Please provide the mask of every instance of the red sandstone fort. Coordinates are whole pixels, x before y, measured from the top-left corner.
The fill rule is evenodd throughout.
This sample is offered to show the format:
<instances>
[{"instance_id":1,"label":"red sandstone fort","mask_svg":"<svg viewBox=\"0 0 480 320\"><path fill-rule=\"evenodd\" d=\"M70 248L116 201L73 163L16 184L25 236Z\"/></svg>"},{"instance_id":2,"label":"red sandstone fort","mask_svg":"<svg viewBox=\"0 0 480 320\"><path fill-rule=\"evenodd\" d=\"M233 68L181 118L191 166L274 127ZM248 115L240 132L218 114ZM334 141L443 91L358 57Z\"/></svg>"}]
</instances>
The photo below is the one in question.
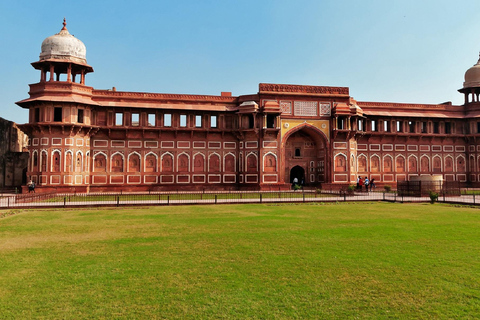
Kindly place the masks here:
<instances>
[{"instance_id":1,"label":"red sandstone fort","mask_svg":"<svg viewBox=\"0 0 480 320\"><path fill-rule=\"evenodd\" d=\"M480 181L480 101L480 62L467 70L463 87L459 90L465 97L464 105L440 104L410 104L355 101L350 95L348 87L311 86L261 83L257 93L235 97L226 91L217 96L131 92L95 89L86 85L86 76L94 70L87 62L85 45L69 33L65 21L62 31L43 40L39 60L31 64L40 74L39 82L30 85L29 98L19 101L18 105L29 110L29 121L19 127L28 135L28 165L26 177L36 182L38 191L62 190L69 191L128 191L186 189L269 189L288 188L295 177L308 186L355 183L358 176L373 178L380 184L390 184L424 175L440 175L445 180L473 184Z\"/></svg>"}]
</instances>

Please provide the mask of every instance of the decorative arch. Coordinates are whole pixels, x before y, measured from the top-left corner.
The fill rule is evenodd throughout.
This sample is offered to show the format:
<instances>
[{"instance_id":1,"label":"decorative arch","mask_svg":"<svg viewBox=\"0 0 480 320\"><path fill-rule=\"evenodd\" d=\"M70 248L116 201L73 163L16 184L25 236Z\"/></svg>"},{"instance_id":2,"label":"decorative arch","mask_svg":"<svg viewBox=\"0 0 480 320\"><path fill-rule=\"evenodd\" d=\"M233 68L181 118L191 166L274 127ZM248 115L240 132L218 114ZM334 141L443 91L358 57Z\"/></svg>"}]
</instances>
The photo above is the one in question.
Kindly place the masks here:
<instances>
[{"instance_id":1,"label":"decorative arch","mask_svg":"<svg viewBox=\"0 0 480 320\"><path fill-rule=\"evenodd\" d=\"M161 155L161 172L173 172L174 164L174 158L173 154L169 152L166 152Z\"/></svg>"},{"instance_id":2,"label":"decorative arch","mask_svg":"<svg viewBox=\"0 0 480 320\"><path fill-rule=\"evenodd\" d=\"M106 172L107 164L107 155L103 152L98 152L94 154L93 159L94 166L93 169L94 172Z\"/></svg>"},{"instance_id":3,"label":"decorative arch","mask_svg":"<svg viewBox=\"0 0 480 320\"><path fill-rule=\"evenodd\" d=\"M203 154L204 153L198 152L193 155L193 171L196 172L204 172L205 170L205 155Z\"/></svg>"},{"instance_id":4,"label":"decorative arch","mask_svg":"<svg viewBox=\"0 0 480 320\"><path fill-rule=\"evenodd\" d=\"M377 154L373 154L370 158L370 172L380 172L381 170L381 165L380 158Z\"/></svg>"},{"instance_id":5,"label":"decorative arch","mask_svg":"<svg viewBox=\"0 0 480 320\"><path fill-rule=\"evenodd\" d=\"M350 169L352 172L355 171L356 164L355 163L355 156L352 154L350 158L350 168L352 169Z\"/></svg>"},{"instance_id":6,"label":"decorative arch","mask_svg":"<svg viewBox=\"0 0 480 320\"><path fill-rule=\"evenodd\" d=\"M155 153L151 151L145 155L144 168L144 172L157 172L158 155Z\"/></svg>"},{"instance_id":7,"label":"decorative arch","mask_svg":"<svg viewBox=\"0 0 480 320\"><path fill-rule=\"evenodd\" d=\"M57 173L61 171L61 151L58 149L56 149L52 151L52 155L51 166L52 164L51 172L53 172Z\"/></svg>"},{"instance_id":8,"label":"decorative arch","mask_svg":"<svg viewBox=\"0 0 480 320\"><path fill-rule=\"evenodd\" d=\"M433 172L436 173L440 173L444 170L443 169L442 159L440 155L437 154L432 157L432 162Z\"/></svg>"},{"instance_id":9,"label":"decorative arch","mask_svg":"<svg viewBox=\"0 0 480 320\"><path fill-rule=\"evenodd\" d=\"M449 155L446 155L444 159L444 172L454 172L454 160L453 156Z\"/></svg>"},{"instance_id":10,"label":"decorative arch","mask_svg":"<svg viewBox=\"0 0 480 320\"><path fill-rule=\"evenodd\" d=\"M462 155L458 155L456 158L456 172L464 172L466 171L465 164L465 157Z\"/></svg>"},{"instance_id":11,"label":"decorative arch","mask_svg":"<svg viewBox=\"0 0 480 320\"><path fill-rule=\"evenodd\" d=\"M224 155L223 163L224 171L225 172L232 173L236 172L236 156L232 153L230 152Z\"/></svg>"},{"instance_id":12,"label":"decorative arch","mask_svg":"<svg viewBox=\"0 0 480 320\"><path fill-rule=\"evenodd\" d=\"M40 154L40 168L42 172L46 172L48 167L48 154L47 150L43 149Z\"/></svg>"},{"instance_id":13,"label":"decorative arch","mask_svg":"<svg viewBox=\"0 0 480 320\"><path fill-rule=\"evenodd\" d=\"M210 173L215 172L219 172L221 171L220 164L220 156L218 153L214 152L215 153L211 153L208 157L208 172Z\"/></svg>"},{"instance_id":14,"label":"decorative arch","mask_svg":"<svg viewBox=\"0 0 480 320\"><path fill-rule=\"evenodd\" d=\"M318 182L328 182L332 181L333 167L334 160L332 156L331 147L327 133L329 129L328 122L322 123L316 126L310 124L305 122L292 127L285 133L281 139L281 143L280 154L277 159L277 167L280 177L279 181L283 181L287 183L291 180L291 169L299 164L295 159L296 145L288 145L293 142L298 141L299 136L304 136L314 144L307 147L308 151L307 160L312 160L317 164ZM257 160L257 170L253 171L254 167L248 167L249 160L253 163L255 157L245 153L242 165L246 165L243 172L258 172L259 157ZM322 129L319 128L321 124Z\"/></svg>"},{"instance_id":15,"label":"decorative arch","mask_svg":"<svg viewBox=\"0 0 480 320\"><path fill-rule=\"evenodd\" d=\"M85 172L90 172L90 151L87 151L85 155L84 168Z\"/></svg>"},{"instance_id":16,"label":"decorative arch","mask_svg":"<svg viewBox=\"0 0 480 320\"><path fill-rule=\"evenodd\" d=\"M357 168L357 172L367 172L368 164L367 158L365 154L361 154L357 156L357 163L358 167Z\"/></svg>"},{"instance_id":17,"label":"decorative arch","mask_svg":"<svg viewBox=\"0 0 480 320\"><path fill-rule=\"evenodd\" d=\"M122 153L117 151L111 155L111 158L110 163L111 167L110 171L113 172L124 172L124 167L125 157Z\"/></svg>"},{"instance_id":18,"label":"decorative arch","mask_svg":"<svg viewBox=\"0 0 480 320\"><path fill-rule=\"evenodd\" d=\"M418 172L418 157L415 155L411 155L409 156L408 157L408 171L409 173Z\"/></svg>"},{"instance_id":19,"label":"decorative arch","mask_svg":"<svg viewBox=\"0 0 480 320\"><path fill-rule=\"evenodd\" d=\"M277 159L277 155L272 152L266 152L268 153L264 154L263 165L263 171L266 172L276 172L278 171L277 164L278 163Z\"/></svg>"},{"instance_id":20,"label":"decorative arch","mask_svg":"<svg viewBox=\"0 0 480 320\"><path fill-rule=\"evenodd\" d=\"M405 163L406 165L406 160L405 156L400 154L395 157L395 171L398 172L402 172L400 173L406 172L406 168Z\"/></svg>"},{"instance_id":21,"label":"decorative arch","mask_svg":"<svg viewBox=\"0 0 480 320\"><path fill-rule=\"evenodd\" d=\"M430 158L426 155L422 155L420 158L420 164L421 172L430 172Z\"/></svg>"},{"instance_id":22,"label":"decorative arch","mask_svg":"<svg viewBox=\"0 0 480 320\"><path fill-rule=\"evenodd\" d=\"M74 168L73 163L74 159L72 150L69 150L65 151L65 159L64 168L64 172L71 172L75 171L72 169Z\"/></svg>"},{"instance_id":23,"label":"decorative arch","mask_svg":"<svg viewBox=\"0 0 480 320\"><path fill-rule=\"evenodd\" d=\"M34 171L38 171L39 160L38 157L38 152L37 150L33 150L32 157L31 167L31 171L36 172Z\"/></svg>"},{"instance_id":24,"label":"decorative arch","mask_svg":"<svg viewBox=\"0 0 480 320\"><path fill-rule=\"evenodd\" d=\"M393 158L392 156L387 154L383 156L383 172L393 172Z\"/></svg>"},{"instance_id":25,"label":"decorative arch","mask_svg":"<svg viewBox=\"0 0 480 320\"><path fill-rule=\"evenodd\" d=\"M81 151L77 151L75 157L75 172L82 172L83 170L83 152Z\"/></svg>"},{"instance_id":26,"label":"decorative arch","mask_svg":"<svg viewBox=\"0 0 480 320\"><path fill-rule=\"evenodd\" d=\"M475 169L475 165L477 164L475 164L476 160L475 162L475 157L474 155L470 155L469 160L469 172L472 173L476 171Z\"/></svg>"},{"instance_id":27,"label":"decorative arch","mask_svg":"<svg viewBox=\"0 0 480 320\"><path fill-rule=\"evenodd\" d=\"M127 172L140 172L141 170L141 156L138 152L134 151L134 152L129 153L127 157L127 164L128 162Z\"/></svg>"},{"instance_id":28,"label":"decorative arch","mask_svg":"<svg viewBox=\"0 0 480 320\"><path fill-rule=\"evenodd\" d=\"M335 155L334 160L334 170L337 172L346 172L347 170L347 156L343 153L339 153Z\"/></svg>"},{"instance_id":29,"label":"decorative arch","mask_svg":"<svg viewBox=\"0 0 480 320\"><path fill-rule=\"evenodd\" d=\"M258 157L256 153L252 152L251 152L247 154L245 160L246 158L246 172L258 172Z\"/></svg>"},{"instance_id":30,"label":"decorative arch","mask_svg":"<svg viewBox=\"0 0 480 320\"><path fill-rule=\"evenodd\" d=\"M189 172L190 170L190 156L188 153L184 152L181 153L177 155L177 172Z\"/></svg>"}]
</instances>

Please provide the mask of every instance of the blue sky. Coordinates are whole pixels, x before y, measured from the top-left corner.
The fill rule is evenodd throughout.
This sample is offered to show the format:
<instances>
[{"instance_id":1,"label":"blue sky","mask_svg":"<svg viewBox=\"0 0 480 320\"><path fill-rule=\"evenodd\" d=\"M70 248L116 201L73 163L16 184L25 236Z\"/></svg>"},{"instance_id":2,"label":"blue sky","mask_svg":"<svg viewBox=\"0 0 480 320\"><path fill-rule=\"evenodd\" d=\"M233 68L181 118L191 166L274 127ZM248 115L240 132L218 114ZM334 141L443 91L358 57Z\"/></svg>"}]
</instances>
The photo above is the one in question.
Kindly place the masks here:
<instances>
[{"instance_id":1,"label":"blue sky","mask_svg":"<svg viewBox=\"0 0 480 320\"><path fill-rule=\"evenodd\" d=\"M480 1L476 0L414 0L373 0L369 1L339 0L287 0L147 1L21 1L0 0L0 91L0 117L20 123L28 122L26 111L14 103L28 97L28 84L38 82L40 74L29 65L38 59L42 41L47 37L61 31L63 17L67 18L67 29L87 46L87 62L96 70L86 78L87 84L101 90L115 86L120 91L199 94L218 94L222 91L230 91L235 95L256 93L260 82L349 87L351 96L360 101L435 103L451 101L455 104L463 104L463 96L456 91L463 85L465 71L477 62L480 49Z\"/></svg>"}]
</instances>

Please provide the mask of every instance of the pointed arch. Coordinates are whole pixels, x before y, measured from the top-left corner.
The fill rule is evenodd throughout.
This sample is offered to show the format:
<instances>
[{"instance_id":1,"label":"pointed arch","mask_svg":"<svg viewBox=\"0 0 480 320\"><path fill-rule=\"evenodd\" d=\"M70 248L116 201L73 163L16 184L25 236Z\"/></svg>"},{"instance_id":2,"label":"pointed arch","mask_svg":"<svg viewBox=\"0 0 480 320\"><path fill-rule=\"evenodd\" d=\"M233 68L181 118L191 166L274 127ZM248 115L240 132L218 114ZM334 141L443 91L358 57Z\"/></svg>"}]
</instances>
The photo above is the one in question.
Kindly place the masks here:
<instances>
[{"instance_id":1,"label":"pointed arch","mask_svg":"<svg viewBox=\"0 0 480 320\"><path fill-rule=\"evenodd\" d=\"M177 172L189 172L190 170L190 155L188 154L189 153L183 152L177 155Z\"/></svg>"},{"instance_id":2,"label":"pointed arch","mask_svg":"<svg viewBox=\"0 0 480 320\"><path fill-rule=\"evenodd\" d=\"M395 157L395 172L397 172L401 173L406 172L406 168L405 163L406 165L406 159L404 155L400 154Z\"/></svg>"},{"instance_id":3,"label":"pointed arch","mask_svg":"<svg viewBox=\"0 0 480 320\"><path fill-rule=\"evenodd\" d=\"M245 158L246 162L246 172L252 173L253 172L258 172L258 157L256 153L252 152L251 152L247 154Z\"/></svg>"},{"instance_id":4,"label":"pointed arch","mask_svg":"<svg viewBox=\"0 0 480 320\"><path fill-rule=\"evenodd\" d=\"M68 150L66 151L65 152L64 171L65 172L73 172L74 164L74 159L73 152L72 150Z\"/></svg>"},{"instance_id":5,"label":"pointed arch","mask_svg":"<svg viewBox=\"0 0 480 320\"><path fill-rule=\"evenodd\" d=\"M202 152L198 152L193 155L193 171L196 172L205 172L205 163L206 165L205 158L205 154L202 153Z\"/></svg>"},{"instance_id":6,"label":"pointed arch","mask_svg":"<svg viewBox=\"0 0 480 320\"><path fill-rule=\"evenodd\" d=\"M57 173L61 171L61 151L58 149L56 149L52 151L52 153L51 157L52 157L51 163L52 169L51 167L51 172L53 172Z\"/></svg>"},{"instance_id":7,"label":"pointed arch","mask_svg":"<svg viewBox=\"0 0 480 320\"><path fill-rule=\"evenodd\" d=\"M208 156L208 172L210 173L215 172L219 172L221 171L220 164L220 156L218 153L214 152Z\"/></svg>"},{"instance_id":8,"label":"pointed arch","mask_svg":"<svg viewBox=\"0 0 480 320\"><path fill-rule=\"evenodd\" d=\"M225 154L223 160L223 164L224 172L235 173L236 171L236 155L231 152L229 152Z\"/></svg>"},{"instance_id":9,"label":"pointed arch","mask_svg":"<svg viewBox=\"0 0 480 320\"><path fill-rule=\"evenodd\" d=\"M433 172L435 173L439 173L443 172L443 168L442 157L439 155L437 154L432 157L432 164Z\"/></svg>"},{"instance_id":10,"label":"pointed arch","mask_svg":"<svg viewBox=\"0 0 480 320\"><path fill-rule=\"evenodd\" d=\"M124 172L124 166L125 158L124 154L118 151L111 155L110 162L110 172Z\"/></svg>"},{"instance_id":11,"label":"pointed arch","mask_svg":"<svg viewBox=\"0 0 480 320\"><path fill-rule=\"evenodd\" d=\"M420 171L425 173L430 172L430 160L429 156L428 156L424 154L420 158Z\"/></svg>"},{"instance_id":12,"label":"pointed arch","mask_svg":"<svg viewBox=\"0 0 480 320\"><path fill-rule=\"evenodd\" d=\"M380 156L376 155L378 154L374 154L370 156L370 172L379 172L381 171L381 167Z\"/></svg>"},{"instance_id":13,"label":"pointed arch","mask_svg":"<svg viewBox=\"0 0 480 320\"><path fill-rule=\"evenodd\" d=\"M388 154L383 156L383 172L393 172L393 156Z\"/></svg>"},{"instance_id":14,"label":"pointed arch","mask_svg":"<svg viewBox=\"0 0 480 320\"><path fill-rule=\"evenodd\" d=\"M127 157L127 164L128 162L127 172L141 172L141 156L139 152L134 151L130 153L129 153Z\"/></svg>"},{"instance_id":15,"label":"pointed arch","mask_svg":"<svg viewBox=\"0 0 480 320\"><path fill-rule=\"evenodd\" d=\"M362 173L368 172L367 171L368 165L367 156L363 153L357 156L357 172Z\"/></svg>"},{"instance_id":16,"label":"pointed arch","mask_svg":"<svg viewBox=\"0 0 480 320\"><path fill-rule=\"evenodd\" d=\"M173 172L174 164L174 157L172 153L170 152L164 152L161 156L161 166L160 171L163 172Z\"/></svg>"},{"instance_id":17,"label":"pointed arch","mask_svg":"<svg viewBox=\"0 0 480 320\"><path fill-rule=\"evenodd\" d=\"M277 155L272 152L266 152L268 153L264 154L263 167L263 171L266 172L277 172L278 170L277 163L278 163L277 159Z\"/></svg>"},{"instance_id":18,"label":"pointed arch","mask_svg":"<svg viewBox=\"0 0 480 320\"><path fill-rule=\"evenodd\" d=\"M95 172L106 172L107 170L107 155L103 152L96 152L93 157L93 161L94 165L93 170Z\"/></svg>"},{"instance_id":19,"label":"pointed arch","mask_svg":"<svg viewBox=\"0 0 480 320\"><path fill-rule=\"evenodd\" d=\"M334 156L334 171L339 172L346 172L347 170L347 156L343 153L339 153Z\"/></svg>"},{"instance_id":20,"label":"pointed arch","mask_svg":"<svg viewBox=\"0 0 480 320\"><path fill-rule=\"evenodd\" d=\"M151 151L145 155L144 168L144 172L157 172L158 164L158 155L155 153Z\"/></svg>"}]
</instances>

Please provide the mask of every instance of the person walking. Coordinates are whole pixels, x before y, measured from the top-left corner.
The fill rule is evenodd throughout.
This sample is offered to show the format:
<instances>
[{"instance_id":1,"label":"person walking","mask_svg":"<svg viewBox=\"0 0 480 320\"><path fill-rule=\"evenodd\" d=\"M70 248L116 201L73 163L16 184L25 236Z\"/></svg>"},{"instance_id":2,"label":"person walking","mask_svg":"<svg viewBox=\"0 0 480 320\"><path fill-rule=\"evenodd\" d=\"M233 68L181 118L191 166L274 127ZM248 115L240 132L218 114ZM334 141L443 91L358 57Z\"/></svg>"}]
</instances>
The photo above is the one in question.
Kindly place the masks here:
<instances>
[{"instance_id":1,"label":"person walking","mask_svg":"<svg viewBox=\"0 0 480 320\"><path fill-rule=\"evenodd\" d=\"M365 177L365 181L364 181L366 193L367 191L368 193L369 181L368 177Z\"/></svg>"},{"instance_id":2,"label":"person walking","mask_svg":"<svg viewBox=\"0 0 480 320\"><path fill-rule=\"evenodd\" d=\"M375 181L375 180L373 177L370 181L370 190L371 192L373 188L376 188Z\"/></svg>"}]
</instances>

